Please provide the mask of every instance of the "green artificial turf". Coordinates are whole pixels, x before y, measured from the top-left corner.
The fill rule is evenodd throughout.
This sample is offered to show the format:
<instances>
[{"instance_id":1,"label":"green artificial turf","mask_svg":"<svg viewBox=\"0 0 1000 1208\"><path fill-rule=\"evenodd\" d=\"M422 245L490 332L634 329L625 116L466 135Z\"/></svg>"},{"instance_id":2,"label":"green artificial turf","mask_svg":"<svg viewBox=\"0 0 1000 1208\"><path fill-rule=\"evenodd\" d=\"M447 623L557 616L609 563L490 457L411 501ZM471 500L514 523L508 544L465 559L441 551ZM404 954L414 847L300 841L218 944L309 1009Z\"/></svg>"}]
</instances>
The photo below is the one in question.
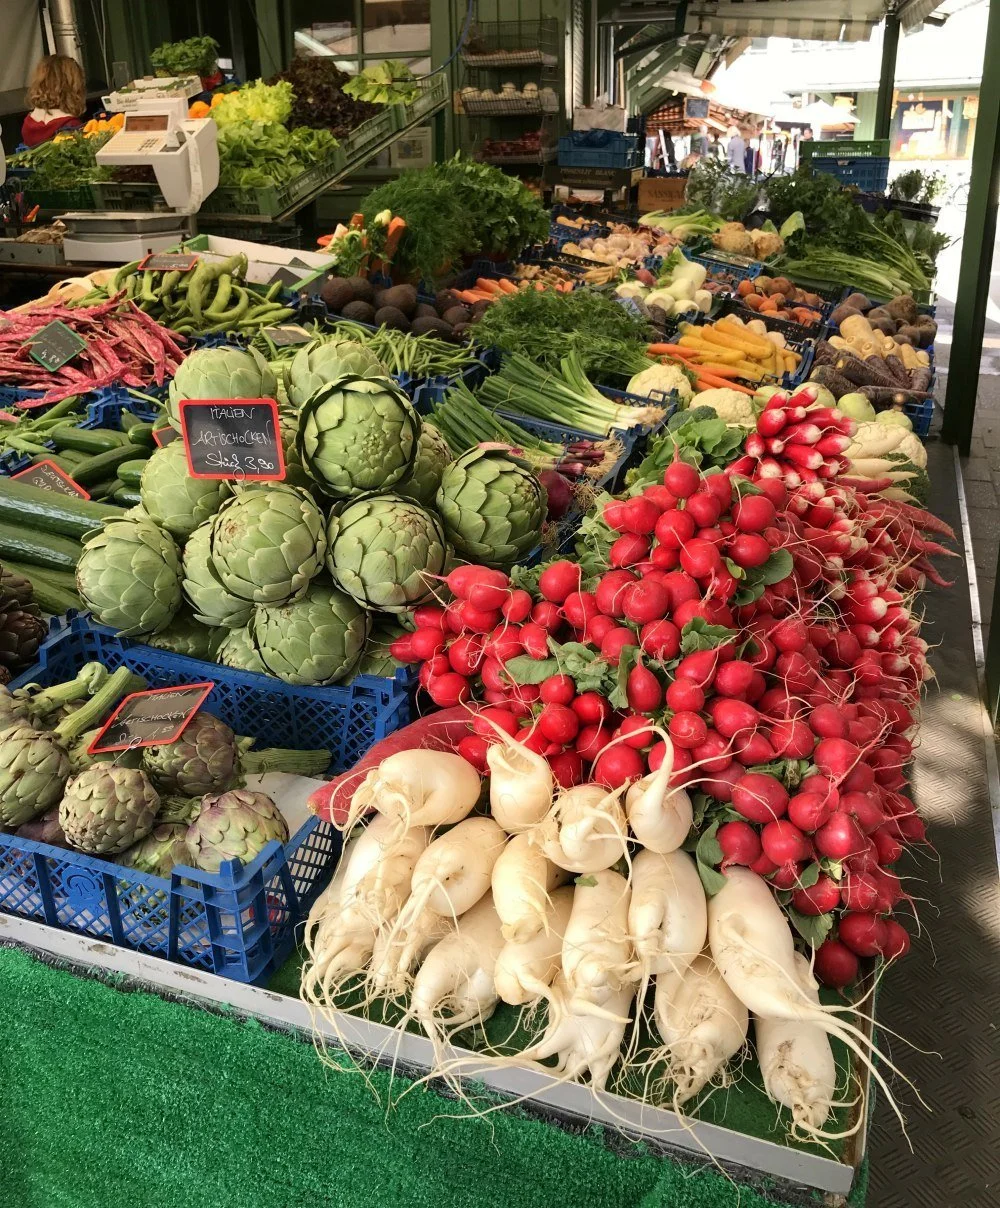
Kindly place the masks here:
<instances>
[{"instance_id":1,"label":"green artificial turf","mask_svg":"<svg viewBox=\"0 0 1000 1208\"><path fill-rule=\"evenodd\" d=\"M310 1045L257 1024L165 1001L150 993L125 991L39 963L18 950L0 948L0 1137L0 1179L4 1203L23 1208L411 1208L763 1208L774 1202L755 1190L734 1185L712 1168L695 1171L632 1146L610 1148L597 1130L575 1135L513 1111L494 1112L487 1120L449 1120L457 1105L424 1088L407 1095L388 1115L358 1074L327 1071ZM385 1102L388 1074L376 1070L371 1081Z\"/></svg>"}]
</instances>

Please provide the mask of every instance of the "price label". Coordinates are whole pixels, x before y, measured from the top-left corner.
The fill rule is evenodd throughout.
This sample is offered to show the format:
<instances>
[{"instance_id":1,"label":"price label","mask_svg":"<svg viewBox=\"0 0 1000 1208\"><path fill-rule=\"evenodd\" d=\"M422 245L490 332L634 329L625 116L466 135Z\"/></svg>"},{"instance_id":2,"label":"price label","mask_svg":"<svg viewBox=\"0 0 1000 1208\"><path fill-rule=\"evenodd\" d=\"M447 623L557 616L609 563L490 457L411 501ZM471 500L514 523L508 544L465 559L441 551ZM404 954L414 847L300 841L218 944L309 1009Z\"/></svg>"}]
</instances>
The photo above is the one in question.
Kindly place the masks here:
<instances>
[{"instance_id":1,"label":"price label","mask_svg":"<svg viewBox=\"0 0 1000 1208\"><path fill-rule=\"evenodd\" d=\"M194 268L199 260L198 255L191 253L151 253L141 260L137 267L138 271L153 270L166 272L168 271L187 272Z\"/></svg>"},{"instance_id":2,"label":"price label","mask_svg":"<svg viewBox=\"0 0 1000 1208\"><path fill-rule=\"evenodd\" d=\"M49 371L54 372L79 354L86 346L86 341L61 321L54 320L41 329L21 346L29 348L31 357Z\"/></svg>"},{"instance_id":3,"label":"price label","mask_svg":"<svg viewBox=\"0 0 1000 1208\"><path fill-rule=\"evenodd\" d=\"M88 747L88 755L159 745L168 745L176 742L215 686L213 681L196 684L150 690L131 694L122 701Z\"/></svg>"},{"instance_id":4,"label":"price label","mask_svg":"<svg viewBox=\"0 0 1000 1208\"><path fill-rule=\"evenodd\" d=\"M161 428L153 430L153 438L156 445L161 448L180 438L180 433L170 425Z\"/></svg>"},{"instance_id":5,"label":"price label","mask_svg":"<svg viewBox=\"0 0 1000 1208\"><path fill-rule=\"evenodd\" d=\"M180 417L190 473L194 478L258 481L281 481L285 475L284 455L281 441L277 403L272 399L190 400L180 402Z\"/></svg>"},{"instance_id":6,"label":"price label","mask_svg":"<svg viewBox=\"0 0 1000 1208\"><path fill-rule=\"evenodd\" d=\"M49 459L30 466L11 477L35 488L60 494L90 499L89 493L64 472L58 465Z\"/></svg>"},{"instance_id":7,"label":"price label","mask_svg":"<svg viewBox=\"0 0 1000 1208\"><path fill-rule=\"evenodd\" d=\"M265 333L276 347L299 345L309 342L315 337L303 327L296 325L279 325L263 329Z\"/></svg>"},{"instance_id":8,"label":"price label","mask_svg":"<svg viewBox=\"0 0 1000 1208\"><path fill-rule=\"evenodd\" d=\"M292 288L296 287L301 284L303 277L312 270L307 267L305 270L298 270L289 266L281 266L271 277L265 284L272 285L278 282L287 287Z\"/></svg>"}]
</instances>

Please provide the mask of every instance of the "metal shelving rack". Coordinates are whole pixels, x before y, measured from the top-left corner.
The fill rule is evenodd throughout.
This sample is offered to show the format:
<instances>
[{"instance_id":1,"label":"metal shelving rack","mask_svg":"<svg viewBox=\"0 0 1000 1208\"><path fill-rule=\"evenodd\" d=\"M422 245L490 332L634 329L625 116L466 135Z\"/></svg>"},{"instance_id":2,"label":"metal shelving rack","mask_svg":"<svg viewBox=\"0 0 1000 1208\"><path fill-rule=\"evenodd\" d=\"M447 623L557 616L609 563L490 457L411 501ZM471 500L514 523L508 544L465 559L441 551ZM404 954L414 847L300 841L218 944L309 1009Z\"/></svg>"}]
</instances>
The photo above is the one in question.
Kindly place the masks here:
<instances>
[{"instance_id":1,"label":"metal shelving rack","mask_svg":"<svg viewBox=\"0 0 1000 1208\"><path fill-rule=\"evenodd\" d=\"M563 100L559 23L554 18L528 22L508 21L480 22L472 27L460 56L464 67L462 86L456 97L456 112L469 122L474 153L487 138L498 141L512 140L534 126L540 132L540 151L536 154L521 152L481 154L482 160L519 172L554 160ZM472 90L495 93L487 98L472 96ZM523 95L527 85L529 96Z\"/></svg>"}]
</instances>

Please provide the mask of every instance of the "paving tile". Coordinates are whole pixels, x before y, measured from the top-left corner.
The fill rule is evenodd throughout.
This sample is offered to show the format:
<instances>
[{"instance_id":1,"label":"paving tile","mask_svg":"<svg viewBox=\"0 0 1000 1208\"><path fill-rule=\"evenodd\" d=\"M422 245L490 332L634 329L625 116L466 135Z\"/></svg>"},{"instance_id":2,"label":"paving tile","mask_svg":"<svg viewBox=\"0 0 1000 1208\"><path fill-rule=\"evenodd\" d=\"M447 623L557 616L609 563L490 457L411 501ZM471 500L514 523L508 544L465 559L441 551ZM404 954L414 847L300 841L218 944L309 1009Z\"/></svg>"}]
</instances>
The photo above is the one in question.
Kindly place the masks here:
<instances>
[{"instance_id":1,"label":"paving tile","mask_svg":"<svg viewBox=\"0 0 1000 1208\"><path fill-rule=\"evenodd\" d=\"M967 503L970 509L987 509L997 507L998 500L993 481L987 481L972 479L965 482L965 491Z\"/></svg>"},{"instance_id":2,"label":"paving tile","mask_svg":"<svg viewBox=\"0 0 1000 1208\"><path fill-rule=\"evenodd\" d=\"M1000 541L1000 510L994 502L993 508L969 507L969 517L974 545L977 538L982 538L992 541Z\"/></svg>"},{"instance_id":3,"label":"paving tile","mask_svg":"<svg viewBox=\"0 0 1000 1208\"><path fill-rule=\"evenodd\" d=\"M991 467L988 459L983 456L972 456L962 461L963 478L967 486L971 482L985 482L991 480Z\"/></svg>"},{"instance_id":4,"label":"paving tile","mask_svg":"<svg viewBox=\"0 0 1000 1208\"><path fill-rule=\"evenodd\" d=\"M977 578L981 578L984 572L990 577L995 576L1000 550L1000 543L988 541L977 542L973 540L973 546L974 564L978 573Z\"/></svg>"}]
</instances>

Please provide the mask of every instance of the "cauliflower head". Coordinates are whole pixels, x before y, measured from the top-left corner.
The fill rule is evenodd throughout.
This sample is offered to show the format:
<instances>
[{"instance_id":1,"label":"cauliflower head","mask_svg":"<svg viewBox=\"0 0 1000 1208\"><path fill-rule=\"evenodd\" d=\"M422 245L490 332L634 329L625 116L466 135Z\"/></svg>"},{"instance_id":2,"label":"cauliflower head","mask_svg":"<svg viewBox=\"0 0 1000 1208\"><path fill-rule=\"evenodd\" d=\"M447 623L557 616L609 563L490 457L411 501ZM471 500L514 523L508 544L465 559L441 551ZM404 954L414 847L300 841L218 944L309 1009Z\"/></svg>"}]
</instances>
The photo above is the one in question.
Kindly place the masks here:
<instances>
[{"instance_id":1,"label":"cauliflower head","mask_svg":"<svg viewBox=\"0 0 1000 1208\"><path fill-rule=\"evenodd\" d=\"M627 387L628 393L648 398L651 391L660 391L664 393L676 392L682 407L692 398L694 392L689 379L678 365L654 363L631 378Z\"/></svg>"},{"instance_id":2,"label":"cauliflower head","mask_svg":"<svg viewBox=\"0 0 1000 1208\"><path fill-rule=\"evenodd\" d=\"M728 388L715 388L699 392L690 402L693 407L709 407L730 426L753 428L756 423L756 416L750 396Z\"/></svg>"}]
</instances>

